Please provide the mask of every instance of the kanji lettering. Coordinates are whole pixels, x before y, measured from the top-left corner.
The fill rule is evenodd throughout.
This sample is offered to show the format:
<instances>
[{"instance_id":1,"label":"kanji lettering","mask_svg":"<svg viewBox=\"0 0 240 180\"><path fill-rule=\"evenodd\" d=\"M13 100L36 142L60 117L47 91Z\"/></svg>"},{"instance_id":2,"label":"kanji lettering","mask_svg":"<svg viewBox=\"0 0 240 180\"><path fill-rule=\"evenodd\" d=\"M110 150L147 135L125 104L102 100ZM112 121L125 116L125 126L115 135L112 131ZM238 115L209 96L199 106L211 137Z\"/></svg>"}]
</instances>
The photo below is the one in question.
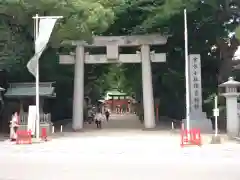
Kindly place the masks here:
<instances>
[{"instance_id":1,"label":"kanji lettering","mask_svg":"<svg viewBox=\"0 0 240 180\"><path fill-rule=\"evenodd\" d=\"M196 109L200 108L199 107L199 104L195 104L194 107Z\"/></svg>"},{"instance_id":2,"label":"kanji lettering","mask_svg":"<svg viewBox=\"0 0 240 180\"><path fill-rule=\"evenodd\" d=\"M196 91L194 92L195 96L198 96L199 94L198 90L194 90Z\"/></svg>"},{"instance_id":3,"label":"kanji lettering","mask_svg":"<svg viewBox=\"0 0 240 180\"><path fill-rule=\"evenodd\" d=\"M194 57L193 59L196 64L197 61L197 57Z\"/></svg>"},{"instance_id":4,"label":"kanji lettering","mask_svg":"<svg viewBox=\"0 0 240 180\"><path fill-rule=\"evenodd\" d=\"M195 77L194 76L193 81L198 81L198 79L199 78Z\"/></svg>"},{"instance_id":5,"label":"kanji lettering","mask_svg":"<svg viewBox=\"0 0 240 180\"><path fill-rule=\"evenodd\" d=\"M194 88L198 88L200 86L196 83L194 83Z\"/></svg>"},{"instance_id":6,"label":"kanji lettering","mask_svg":"<svg viewBox=\"0 0 240 180\"><path fill-rule=\"evenodd\" d=\"M199 102L199 98L194 98L194 102L197 103Z\"/></svg>"}]
</instances>

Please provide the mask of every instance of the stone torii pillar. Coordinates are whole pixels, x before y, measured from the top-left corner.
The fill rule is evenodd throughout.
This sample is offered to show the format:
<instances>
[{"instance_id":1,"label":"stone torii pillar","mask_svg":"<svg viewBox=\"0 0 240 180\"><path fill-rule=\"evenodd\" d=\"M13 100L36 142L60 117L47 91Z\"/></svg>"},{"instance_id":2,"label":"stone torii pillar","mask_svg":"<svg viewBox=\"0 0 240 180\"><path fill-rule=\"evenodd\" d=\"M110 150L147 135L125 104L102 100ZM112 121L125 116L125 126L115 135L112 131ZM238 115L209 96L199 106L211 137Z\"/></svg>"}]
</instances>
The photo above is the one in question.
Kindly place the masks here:
<instances>
[{"instance_id":1,"label":"stone torii pillar","mask_svg":"<svg viewBox=\"0 0 240 180\"><path fill-rule=\"evenodd\" d=\"M77 46L76 49L75 67L74 74L74 85L73 104L73 115L72 128L75 130L81 130L83 127L84 117L84 113L83 109L84 105L84 60L85 62L84 57L85 55L83 46Z\"/></svg>"},{"instance_id":2,"label":"stone torii pillar","mask_svg":"<svg viewBox=\"0 0 240 180\"><path fill-rule=\"evenodd\" d=\"M155 128L156 122L155 123L154 106L153 96L152 77L151 65L150 52L150 46L148 45L142 45L141 47L141 51L142 69L142 81L143 95L144 119L144 124L145 128Z\"/></svg>"},{"instance_id":3,"label":"stone torii pillar","mask_svg":"<svg viewBox=\"0 0 240 180\"><path fill-rule=\"evenodd\" d=\"M168 38L158 35L146 35L144 36L101 36L93 38L93 43L89 44L85 42L81 41L76 42L76 41L70 43L76 46L76 50L75 57L70 55L60 55L60 64L75 64L74 82L73 111L73 117L72 128L75 130L81 130L83 127L84 118L83 114L84 98L84 64L95 64L118 63L142 63L142 82L143 88L144 122L144 127L148 129L155 128L156 122L155 123L153 94L152 81L151 62L166 62L166 53L158 53L150 52L150 45L159 45L166 44ZM106 55L98 54L91 54L84 51L84 47L97 47L100 46L105 46L107 51ZM122 46L132 47L135 46L139 46L141 50L140 52L136 52L136 54L119 54L119 47Z\"/></svg>"}]
</instances>

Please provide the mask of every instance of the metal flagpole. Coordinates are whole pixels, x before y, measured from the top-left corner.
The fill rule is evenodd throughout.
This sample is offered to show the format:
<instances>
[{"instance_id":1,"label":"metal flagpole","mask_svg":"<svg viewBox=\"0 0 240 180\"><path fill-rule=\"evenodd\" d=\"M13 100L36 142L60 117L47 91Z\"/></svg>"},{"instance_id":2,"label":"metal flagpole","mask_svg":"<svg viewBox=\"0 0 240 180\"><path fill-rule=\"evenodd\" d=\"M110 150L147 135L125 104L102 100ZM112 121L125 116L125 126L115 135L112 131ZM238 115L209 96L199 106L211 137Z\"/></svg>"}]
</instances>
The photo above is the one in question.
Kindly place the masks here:
<instances>
[{"instance_id":1,"label":"metal flagpole","mask_svg":"<svg viewBox=\"0 0 240 180\"><path fill-rule=\"evenodd\" d=\"M40 120L39 103L39 58L36 64L36 77L35 75L36 82L36 139L39 139L40 137ZM62 16L38 16L38 14L37 13L35 17L33 17L35 24L34 22L35 26L35 54L41 52L37 52L36 44L36 40L39 35L39 19L59 19L64 17Z\"/></svg>"},{"instance_id":2,"label":"metal flagpole","mask_svg":"<svg viewBox=\"0 0 240 180\"><path fill-rule=\"evenodd\" d=\"M36 82L36 139L39 139L40 137L40 123L39 106L39 61L38 59L36 66L36 78L35 76ZM38 53L36 47L36 40L39 34L39 17L37 13L34 19L35 19L35 32L36 30L35 35L35 53Z\"/></svg>"},{"instance_id":3,"label":"metal flagpole","mask_svg":"<svg viewBox=\"0 0 240 180\"><path fill-rule=\"evenodd\" d=\"M186 89L186 127L188 131L190 128L190 99L189 84L190 84L189 77L190 79L189 74L189 63L188 46L188 38L187 21L187 12L185 8L184 11L184 30L185 46L185 77L186 85L185 83Z\"/></svg>"}]
</instances>

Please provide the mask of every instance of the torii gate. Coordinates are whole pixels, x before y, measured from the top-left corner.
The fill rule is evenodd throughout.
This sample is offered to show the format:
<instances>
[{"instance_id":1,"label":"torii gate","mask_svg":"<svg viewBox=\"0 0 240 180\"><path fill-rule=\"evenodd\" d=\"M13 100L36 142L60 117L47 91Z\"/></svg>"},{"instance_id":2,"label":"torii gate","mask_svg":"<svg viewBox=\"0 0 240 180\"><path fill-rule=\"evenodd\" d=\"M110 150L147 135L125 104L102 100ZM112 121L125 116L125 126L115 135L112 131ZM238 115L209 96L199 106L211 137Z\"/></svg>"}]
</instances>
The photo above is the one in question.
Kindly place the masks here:
<instances>
[{"instance_id":1,"label":"torii gate","mask_svg":"<svg viewBox=\"0 0 240 180\"><path fill-rule=\"evenodd\" d=\"M142 63L142 79L143 91L144 123L144 127L148 129L155 128L156 122L155 122L153 94L152 81L151 62L166 62L166 53L156 53L150 51L150 45L163 45L167 43L167 37L159 35L137 35L135 36L99 36L93 37L92 43L87 43L84 41L71 41L70 44L76 47L76 51L75 55L60 55L59 62L61 64L75 64L74 81L73 110L73 115L72 128L75 130L81 130L83 127L84 118L83 116L84 94L84 64L96 64L119 63ZM119 47L135 47L139 46L141 50L135 54L119 54ZM98 47L106 47L106 54L90 54L87 52L85 52L85 47L89 48Z\"/></svg>"}]
</instances>

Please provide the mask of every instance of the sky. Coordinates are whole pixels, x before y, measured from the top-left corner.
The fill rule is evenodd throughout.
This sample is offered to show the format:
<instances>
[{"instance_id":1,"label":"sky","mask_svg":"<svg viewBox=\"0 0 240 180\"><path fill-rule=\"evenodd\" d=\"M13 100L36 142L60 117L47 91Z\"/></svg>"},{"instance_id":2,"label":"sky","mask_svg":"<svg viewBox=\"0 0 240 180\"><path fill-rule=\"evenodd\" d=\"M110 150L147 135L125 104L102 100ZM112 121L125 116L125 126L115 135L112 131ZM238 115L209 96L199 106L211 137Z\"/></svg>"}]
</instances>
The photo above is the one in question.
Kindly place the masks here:
<instances>
[{"instance_id":1,"label":"sky","mask_svg":"<svg viewBox=\"0 0 240 180\"><path fill-rule=\"evenodd\" d=\"M238 46L238 48L234 54L233 59L234 60L240 60L240 46ZM229 33L229 36L230 38L236 34L234 32L230 32L232 33Z\"/></svg>"},{"instance_id":2,"label":"sky","mask_svg":"<svg viewBox=\"0 0 240 180\"><path fill-rule=\"evenodd\" d=\"M240 60L240 46L238 46L238 48L234 55L233 59L236 60Z\"/></svg>"}]
</instances>

